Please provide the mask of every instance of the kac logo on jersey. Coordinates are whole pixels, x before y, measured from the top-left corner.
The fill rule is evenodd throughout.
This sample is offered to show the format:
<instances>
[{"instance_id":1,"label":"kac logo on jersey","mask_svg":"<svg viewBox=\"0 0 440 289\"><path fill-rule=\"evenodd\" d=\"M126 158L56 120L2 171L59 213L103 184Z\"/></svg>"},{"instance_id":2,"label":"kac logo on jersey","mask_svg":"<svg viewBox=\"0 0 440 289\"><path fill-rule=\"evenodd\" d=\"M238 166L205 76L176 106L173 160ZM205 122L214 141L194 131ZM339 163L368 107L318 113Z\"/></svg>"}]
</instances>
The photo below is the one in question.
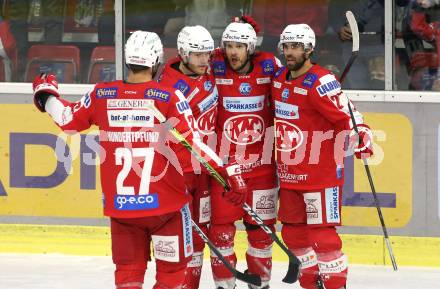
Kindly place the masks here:
<instances>
[{"instance_id":1,"label":"kac logo on jersey","mask_svg":"<svg viewBox=\"0 0 440 289\"><path fill-rule=\"evenodd\" d=\"M168 102L170 97L170 93L162 90L151 88L150 88L146 90L144 94L144 98L151 99L160 100L158 101Z\"/></svg>"},{"instance_id":2,"label":"kac logo on jersey","mask_svg":"<svg viewBox=\"0 0 440 289\"><path fill-rule=\"evenodd\" d=\"M216 119L218 107L216 106L211 106L211 108L210 108L200 115L198 119L197 120L198 129L201 134L205 135L209 135L214 133L215 131Z\"/></svg>"},{"instance_id":3,"label":"kac logo on jersey","mask_svg":"<svg viewBox=\"0 0 440 289\"><path fill-rule=\"evenodd\" d=\"M225 62L221 61L215 61L213 64L213 69L214 75L219 76L225 76L226 74L226 66Z\"/></svg>"},{"instance_id":4,"label":"kac logo on jersey","mask_svg":"<svg viewBox=\"0 0 440 289\"><path fill-rule=\"evenodd\" d=\"M301 130L295 125L286 121L282 120L275 120L275 128L276 146L278 150L283 151L289 152L295 150L302 144L304 140L304 136Z\"/></svg>"},{"instance_id":5,"label":"kac logo on jersey","mask_svg":"<svg viewBox=\"0 0 440 289\"><path fill-rule=\"evenodd\" d=\"M240 85L239 90L242 95L249 95L251 91L252 88L251 87L249 83L243 83L241 84Z\"/></svg>"},{"instance_id":6,"label":"kac logo on jersey","mask_svg":"<svg viewBox=\"0 0 440 289\"><path fill-rule=\"evenodd\" d=\"M312 88L315 82L318 78L318 76L317 75L312 73L307 73L305 77L303 81L302 80L302 85L305 87Z\"/></svg>"},{"instance_id":7,"label":"kac logo on jersey","mask_svg":"<svg viewBox=\"0 0 440 289\"><path fill-rule=\"evenodd\" d=\"M282 96L282 101L285 101L283 102L287 101L288 97L289 99L290 93L288 88L285 88L282 93L281 98Z\"/></svg>"},{"instance_id":8,"label":"kac logo on jersey","mask_svg":"<svg viewBox=\"0 0 440 289\"><path fill-rule=\"evenodd\" d=\"M263 137L265 129L265 124L263 119L261 116L252 114L244 114L236 116L230 118L225 121L223 130L225 135L228 140L235 144L241 145L245 145L254 143L258 141Z\"/></svg>"},{"instance_id":9,"label":"kac logo on jersey","mask_svg":"<svg viewBox=\"0 0 440 289\"><path fill-rule=\"evenodd\" d=\"M204 86L205 91L210 91L213 86L211 81L207 80L209 81L205 81Z\"/></svg>"},{"instance_id":10,"label":"kac logo on jersey","mask_svg":"<svg viewBox=\"0 0 440 289\"><path fill-rule=\"evenodd\" d=\"M179 80L174 84L173 88L175 88L179 90L186 96L188 93L190 88L188 84L183 80Z\"/></svg>"},{"instance_id":11,"label":"kac logo on jersey","mask_svg":"<svg viewBox=\"0 0 440 289\"><path fill-rule=\"evenodd\" d=\"M114 87L110 88L100 88L96 89L96 97L100 99L103 98L116 98L118 94L118 89L117 87Z\"/></svg>"},{"instance_id":12,"label":"kac logo on jersey","mask_svg":"<svg viewBox=\"0 0 440 289\"><path fill-rule=\"evenodd\" d=\"M268 59L260 62L261 66L262 66L263 74L268 75L272 75L274 72L275 68L273 60Z\"/></svg>"}]
</instances>

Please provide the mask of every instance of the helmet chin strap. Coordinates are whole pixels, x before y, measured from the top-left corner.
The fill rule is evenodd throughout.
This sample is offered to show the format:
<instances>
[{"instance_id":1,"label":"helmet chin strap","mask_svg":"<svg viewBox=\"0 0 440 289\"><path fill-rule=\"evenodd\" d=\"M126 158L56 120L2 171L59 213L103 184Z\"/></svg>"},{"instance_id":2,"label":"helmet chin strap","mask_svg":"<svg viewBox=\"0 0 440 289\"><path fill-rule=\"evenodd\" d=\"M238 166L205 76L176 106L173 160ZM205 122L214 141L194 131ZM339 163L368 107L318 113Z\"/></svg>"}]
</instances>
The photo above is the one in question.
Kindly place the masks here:
<instances>
[{"instance_id":1,"label":"helmet chin strap","mask_svg":"<svg viewBox=\"0 0 440 289\"><path fill-rule=\"evenodd\" d=\"M181 57L181 61L184 67L191 72L193 73L191 74L186 75L190 77L196 77L200 75L197 73L192 69L191 69L189 65L188 66L189 60L188 62L183 59L183 57Z\"/></svg>"}]
</instances>

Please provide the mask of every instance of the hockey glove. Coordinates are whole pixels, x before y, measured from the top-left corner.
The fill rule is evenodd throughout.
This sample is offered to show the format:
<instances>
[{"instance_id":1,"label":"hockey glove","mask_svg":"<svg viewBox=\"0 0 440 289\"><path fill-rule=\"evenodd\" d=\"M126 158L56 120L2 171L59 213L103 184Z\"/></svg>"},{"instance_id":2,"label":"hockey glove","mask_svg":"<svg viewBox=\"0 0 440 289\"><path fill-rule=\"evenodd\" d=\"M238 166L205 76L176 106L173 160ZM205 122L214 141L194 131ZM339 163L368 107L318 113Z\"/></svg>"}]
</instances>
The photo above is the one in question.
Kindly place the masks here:
<instances>
[{"instance_id":1,"label":"hockey glove","mask_svg":"<svg viewBox=\"0 0 440 289\"><path fill-rule=\"evenodd\" d=\"M223 168L222 175L225 175L227 181L229 185L229 190L224 192L224 197L231 203L237 206L241 206L245 201L247 196L248 188L245 182L242 177L241 173L241 169L239 165L235 164L236 165L231 165Z\"/></svg>"},{"instance_id":2,"label":"hockey glove","mask_svg":"<svg viewBox=\"0 0 440 289\"><path fill-rule=\"evenodd\" d=\"M356 158L361 159L371 157L373 154L372 139L372 133L368 125L362 124L358 124L357 127L358 127L359 135L353 130L350 135L350 146L354 148L354 153L356 157Z\"/></svg>"},{"instance_id":3,"label":"hockey glove","mask_svg":"<svg viewBox=\"0 0 440 289\"><path fill-rule=\"evenodd\" d=\"M47 74L43 73L38 76L36 76L32 84L33 88L34 104L41 112L45 112L45 105L47 100L49 96L59 97L58 87L58 83L55 74Z\"/></svg>"}]
</instances>

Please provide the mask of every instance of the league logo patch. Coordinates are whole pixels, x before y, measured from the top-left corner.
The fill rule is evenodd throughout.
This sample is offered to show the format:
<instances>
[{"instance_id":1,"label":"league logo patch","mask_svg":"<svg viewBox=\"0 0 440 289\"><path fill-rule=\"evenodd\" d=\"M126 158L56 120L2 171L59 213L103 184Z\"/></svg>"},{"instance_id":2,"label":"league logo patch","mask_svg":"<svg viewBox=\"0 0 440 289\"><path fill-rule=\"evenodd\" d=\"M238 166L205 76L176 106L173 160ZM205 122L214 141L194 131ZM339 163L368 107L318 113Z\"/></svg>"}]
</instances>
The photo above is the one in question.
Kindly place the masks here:
<instances>
[{"instance_id":1,"label":"league logo patch","mask_svg":"<svg viewBox=\"0 0 440 289\"><path fill-rule=\"evenodd\" d=\"M99 99L104 98L116 98L118 94L118 89L117 87L113 87L111 88L100 88L96 89L95 93L97 98Z\"/></svg>"},{"instance_id":2,"label":"league logo patch","mask_svg":"<svg viewBox=\"0 0 440 289\"><path fill-rule=\"evenodd\" d=\"M214 75L219 76L225 76L226 72L226 65L224 61L217 61L213 63L213 69Z\"/></svg>"},{"instance_id":3,"label":"league logo patch","mask_svg":"<svg viewBox=\"0 0 440 289\"><path fill-rule=\"evenodd\" d=\"M314 84L318 78L318 76L317 75L312 73L307 73L303 81L302 82L302 86L309 88L312 88Z\"/></svg>"},{"instance_id":4,"label":"league logo patch","mask_svg":"<svg viewBox=\"0 0 440 289\"><path fill-rule=\"evenodd\" d=\"M188 84L183 80L179 80L174 84L173 88L175 88L179 90L186 96L188 93L190 88Z\"/></svg>"},{"instance_id":5,"label":"league logo patch","mask_svg":"<svg viewBox=\"0 0 440 289\"><path fill-rule=\"evenodd\" d=\"M273 60L268 59L260 62L261 66L262 66L263 74L268 75L272 75L274 72L275 68Z\"/></svg>"},{"instance_id":6,"label":"league logo patch","mask_svg":"<svg viewBox=\"0 0 440 289\"><path fill-rule=\"evenodd\" d=\"M288 97L289 99L290 93L288 88L285 88L283 91L281 97L282 95L282 101L285 101L283 102L287 101Z\"/></svg>"},{"instance_id":7,"label":"league logo patch","mask_svg":"<svg viewBox=\"0 0 440 289\"><path fill-rule=\"evenodd\" d=\"M213 86L211 81L207 80L209 81L205 81L204 86L205 91L210 91Z\"/></svg>"},{"instance_id":8,"label":"league logo patch","mask_svg":"<svg viewBox=\"0 0 440 289\"><path fill-rule=\"evenodd\" d=\"M151 99L160 100L158 101L168 102L170 97L170 93L162 90L151 88L150 88L146 90L144 94L144 98Z\"/></svg>"},{"instance_id":9,"label":"league logo patch","mask_svg":"<svg viewBox=\"0 0 440 289\"><path fill-rule=\"evenodd\" d=\"M243 83L241 84L240 85L239 90L242 95L249 95L252 89L249 83Z\"/></svg>"}]
</instances>

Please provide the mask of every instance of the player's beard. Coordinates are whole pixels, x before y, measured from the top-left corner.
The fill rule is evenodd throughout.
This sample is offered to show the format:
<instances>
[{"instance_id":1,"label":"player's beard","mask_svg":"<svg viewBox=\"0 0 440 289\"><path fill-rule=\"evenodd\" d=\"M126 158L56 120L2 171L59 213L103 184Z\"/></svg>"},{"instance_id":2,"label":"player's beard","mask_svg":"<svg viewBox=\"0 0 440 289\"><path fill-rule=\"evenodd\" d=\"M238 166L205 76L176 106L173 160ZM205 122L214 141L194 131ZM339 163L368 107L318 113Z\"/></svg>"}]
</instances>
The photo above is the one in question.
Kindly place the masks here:
<instances>
[{"instance_id":1,"label":"player's beard","mask_svg":"<svg viewBox=\"0 0 440 289\"><path fill-rule=\"evenodd\" d=\"M233 65L231 59L228 58L227 60L230 67L236 72L238 72L244 68L248 62L249 58L248 56L244 59L237 57L233 57L237 60L236 61L235 65Z\"/></svg>"},{"instance_id":2,"label":"player's beard","mask_svg":"<svg viewBox=\"0 0 440 289\"><path fill-rule=\"evenodd\" d=\"M286 63L286 66L287 67L289 71L297 71L302 68L307 59L306 55L307 55L305 51L300 58L301 59L296 59L292 57L286 57L286 61L287 63L287 60L294 60L294 62L295 63L291 64Z\"/></svg>"}]
</instances>

